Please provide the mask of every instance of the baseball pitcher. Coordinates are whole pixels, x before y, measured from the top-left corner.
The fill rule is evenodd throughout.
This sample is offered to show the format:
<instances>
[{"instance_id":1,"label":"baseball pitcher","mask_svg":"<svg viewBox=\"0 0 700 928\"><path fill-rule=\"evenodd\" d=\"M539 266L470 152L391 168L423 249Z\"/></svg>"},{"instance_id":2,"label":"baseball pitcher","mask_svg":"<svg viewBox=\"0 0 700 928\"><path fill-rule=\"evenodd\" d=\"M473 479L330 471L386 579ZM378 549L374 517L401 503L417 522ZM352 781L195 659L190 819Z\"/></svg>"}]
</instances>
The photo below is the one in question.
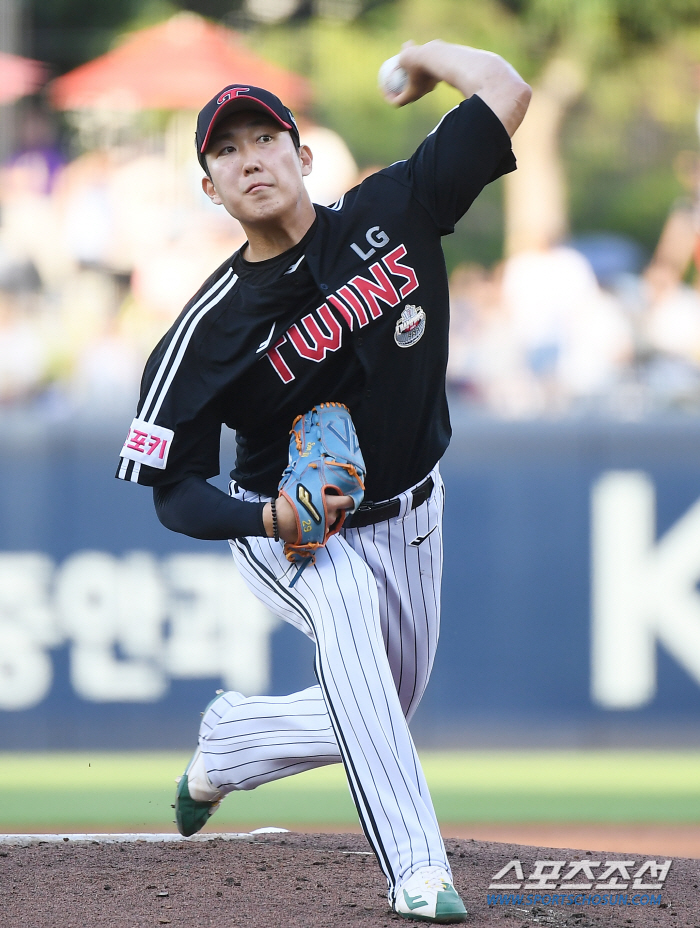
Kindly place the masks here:
<instances>
[{"instance_id":1,"label":"baseball pitcher","mask_svg":"<svg viewBox=\"0 0 700 928\"><path fill-rule=\"evenodd\" d=\"M248 85L226 86L202 108L196 124L196 145L206 195L241 223L248 241L205 282L155 349L146 366L138 410L122 450L117 477L153 488L156 511L164 526L198 539L229 539L237 568L257 598L314 642L317 685L283 697L249 697L237 692L219 692L203 714L196 751L177 787L176 820L184 836L198 832L225 796L323 765L342 762L362 826L387 880L390 906L405 919L447 924L466 920L466 909L457 894L429 793L408 726L428 683L439 635L443 491L438 465L451 437L445 389L449 321L448 284L441 243L487 183L516 168L509 140L525 115L531 90L505 60L488 52L437 41L420 46L407 44L381 77L388 103L408 105L445 80L464 96L409 158L368 177L329 208L312 204L303 183L314 161L288 108L271 92ZM221 424L236 430L237 452L228 496L206 481L218 472Z\"/></svg>"}]
</instances>

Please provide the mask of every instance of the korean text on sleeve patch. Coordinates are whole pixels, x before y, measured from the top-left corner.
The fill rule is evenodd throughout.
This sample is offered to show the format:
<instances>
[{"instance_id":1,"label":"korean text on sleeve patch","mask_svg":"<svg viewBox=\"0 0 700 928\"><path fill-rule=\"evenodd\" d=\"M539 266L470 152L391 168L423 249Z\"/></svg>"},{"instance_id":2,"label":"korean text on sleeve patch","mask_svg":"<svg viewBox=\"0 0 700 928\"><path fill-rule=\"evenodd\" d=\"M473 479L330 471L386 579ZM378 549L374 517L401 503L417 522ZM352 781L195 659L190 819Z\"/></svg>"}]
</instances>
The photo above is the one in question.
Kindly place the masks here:
<instances>
[{"instance_id":1,"label":"korean text on sleeve patch","mask_svg":"<svg viewBox=\"0 0 700 928\"><path fill-rule=\"evenodd\" d=\"M174 434L172 430L135 418L131 424L130 429L121 451L121 457L125 458L162 470L166 469L168 455Z\"/></svg>"}]
</instances>

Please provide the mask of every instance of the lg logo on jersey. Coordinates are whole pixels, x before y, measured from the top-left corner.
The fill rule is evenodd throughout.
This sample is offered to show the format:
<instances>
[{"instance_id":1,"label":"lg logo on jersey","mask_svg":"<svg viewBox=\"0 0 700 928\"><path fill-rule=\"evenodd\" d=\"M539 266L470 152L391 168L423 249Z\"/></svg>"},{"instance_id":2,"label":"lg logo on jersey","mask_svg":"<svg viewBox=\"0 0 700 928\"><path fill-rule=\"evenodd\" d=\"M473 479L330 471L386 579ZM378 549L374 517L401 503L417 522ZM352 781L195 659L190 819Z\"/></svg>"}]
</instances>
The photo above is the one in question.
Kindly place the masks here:
<instances>
[{"instance_id":1,"label":"lg logo on jersey","mask_svg":"<svg viewBox=\"0 0 700 928\"><path fill-rule=\"evenodd\" d=\"M368 252L363 252L360 246L353 242L350 246L353 251L363 260L368 260L371 256L375 254L377 248L384 247L389 241L389 237L385 232L380 230L379 226L375 226L366 231L366 239L369 245L372 246Z\"/></svg>"}]
</instances>

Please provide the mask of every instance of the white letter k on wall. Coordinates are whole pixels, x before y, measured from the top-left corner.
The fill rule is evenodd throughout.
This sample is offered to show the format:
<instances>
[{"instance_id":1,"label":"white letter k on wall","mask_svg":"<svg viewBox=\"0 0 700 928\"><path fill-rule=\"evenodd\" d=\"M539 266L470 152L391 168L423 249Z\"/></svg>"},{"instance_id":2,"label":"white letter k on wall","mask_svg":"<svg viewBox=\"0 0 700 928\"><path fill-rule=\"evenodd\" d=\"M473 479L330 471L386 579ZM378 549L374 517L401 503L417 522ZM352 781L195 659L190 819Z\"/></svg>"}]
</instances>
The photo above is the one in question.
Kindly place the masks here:
<instances>
[{"instance_id":1,"label":"white letter k on wall","mask_svg":"<svg viewBox=\"0 0 700 928\"><path fill-rule=\"evenodd\" d=\"M692 678L700 684L700 597L696 589L700 574L700 499L659 540L655 541L655 490L649 475L636 471L612 471L603 475L593 487L591 521L592 596L591 693L593 701L608 709L631 709L641 707L652 700L656 692L656 644L658 640Z\"/></svg>"}]
</instances>

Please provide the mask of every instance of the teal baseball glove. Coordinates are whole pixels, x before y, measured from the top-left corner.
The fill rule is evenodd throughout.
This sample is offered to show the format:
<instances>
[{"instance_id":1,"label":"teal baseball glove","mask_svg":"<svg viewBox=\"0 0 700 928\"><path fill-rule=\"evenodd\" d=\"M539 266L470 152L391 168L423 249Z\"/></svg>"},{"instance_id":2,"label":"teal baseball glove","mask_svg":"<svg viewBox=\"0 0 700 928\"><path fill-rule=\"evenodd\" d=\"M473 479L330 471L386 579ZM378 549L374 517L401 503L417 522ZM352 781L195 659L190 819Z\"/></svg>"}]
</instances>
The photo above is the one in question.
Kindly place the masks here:
<instances>
[{"instance_id":1,"label":"teal baseball glove","mask_svg":"<svg viewBox=\"0 0 700 928\"><path fill-rule=\"evenodd\" d=\"M279 484L279 492L291 505L295 513L297 525L297 538L294 543L286 542L284 548L287 559L301 566L290 585L295 582L306 564L313 563L317 550L342 528L347 512L354 512L362 501L364 493L365 466L353 422L347 407L338 403L323 403L296 419L293 424L289 449L289 463ZM333 525L329 525L325 497L325 493L351 496L354 503L353 509L343 512Z\"/></svg>"}]
</instances>

